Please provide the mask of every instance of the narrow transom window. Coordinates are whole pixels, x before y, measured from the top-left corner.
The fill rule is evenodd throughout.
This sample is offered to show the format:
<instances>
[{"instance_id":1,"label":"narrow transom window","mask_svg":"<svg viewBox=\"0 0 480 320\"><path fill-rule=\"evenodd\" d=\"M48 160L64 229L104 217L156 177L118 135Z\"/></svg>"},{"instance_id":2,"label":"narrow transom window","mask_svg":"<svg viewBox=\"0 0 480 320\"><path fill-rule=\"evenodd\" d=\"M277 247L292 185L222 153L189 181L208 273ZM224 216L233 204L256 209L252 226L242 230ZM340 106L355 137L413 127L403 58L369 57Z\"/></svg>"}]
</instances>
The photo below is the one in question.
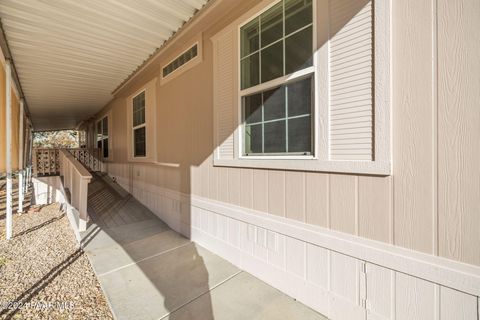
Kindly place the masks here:
<instances>
[{"instance_id":1,"label":"narrow transom window","mask_svg":"<svg viewBox=\"0 0 480 320\"><path fill-rule=\"evenodd\" d=\"M244 147L243 156L258 155L283 155L288 154L309 155L313 154L313 141L312 112L314 104L313 82L314 77L313 58L313 12L311 0L283 0L241 27L240 65Z\"/></svg>"},{"instance_id":2,"label":"narrow transom window","mask_svg":"<svg viewBox=\"0 0 480 320\"><path fill-rule=\"evenodd\" d=\"M162 69L162 74L163 78L167 77L167 76L187 63L198 55L198 45L196 44L183 53L176 58Z\"/></svg>"},{"instance_id":3,"label":"narrow transom window","mask_svg":"<svg viewBox=\"0 0 480 320\"><path fill-rule=\"evenodd\" d=\"M133 114L132 118L133 122L132 126L133 134L133 141L134 157L146 157L146 133L145 110L145 90L133 98Z\"/></svg>"}]
</instances>

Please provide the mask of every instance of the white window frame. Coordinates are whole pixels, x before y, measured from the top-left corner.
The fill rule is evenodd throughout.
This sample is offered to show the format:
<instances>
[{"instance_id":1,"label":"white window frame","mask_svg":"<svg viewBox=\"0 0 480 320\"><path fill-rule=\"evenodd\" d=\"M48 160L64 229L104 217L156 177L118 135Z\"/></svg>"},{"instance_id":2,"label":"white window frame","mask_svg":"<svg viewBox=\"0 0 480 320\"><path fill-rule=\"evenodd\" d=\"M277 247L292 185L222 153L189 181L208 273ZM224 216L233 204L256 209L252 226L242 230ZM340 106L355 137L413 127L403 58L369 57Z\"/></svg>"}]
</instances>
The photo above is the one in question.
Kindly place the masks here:
<instances>
[{"instance_id":1,"label":"white window frame","mask_svg":"<svg viewBox=\"0 0 480 320\"><path fill-rule=\"evenodd\" d=\"M112 124L111 118L111 114L110 112L107 114L103 115L100 119L95 122L95 148L98 148L98 144L99 140L98 139L99 135L98 128L98 124L100 123L101 130L101 134L102 138L101 137L102 146L100 149L100 154L102 159L105 160L111 160L112 156L111 153L112 149L111 147L112 143L111 138L111 122ZM107 144L108 152L108 157L104 157L104 146L105 140L103 137L103 121L105 118L107 119L108 127L107 137L108 141L108 146Z\"/></svg>"},{"instance_id":2,"label":"white window frame","mask_svg":"<svg viewBox=\"0 0 480 320\"><path fill-rule=\"evenodd\" d=\"M134 111L132 107L131 113L132 117L131 122L131 139L132 157L136 159L145 159L147 154L147 136L146 132L147 128L146 112L147 106L146 93L146 89L143 89L143 90L136 94L132 99L132 105L134 99L143 93L145 96L144 117L144 121L143 123L136 126L133 126L133 113ZM141 128L145 128L145 155L143 156L136 156L135 153L135 130L139 129Z\"/></svg>"},{"instance_id":3,"label":"white window frame","mask_svg":"<svg viewBox=\"0 0 480 320\"><path fill-rule=\"evenodd\" d=\"M312 126L311 131L312 147L311 154L307 155L282 154L276 155L244 155L245 137L244 139L245 126L243 112L243 105L242 98L245 96L265 91L272 88L309 77L313 78L313 87L317 88L317 75L316 77L317 63L316 54L314 54L314 50L317 46L316 0L312 0L312 23L295 31L299 32L305 28L312 27L312 42L313 64L312 66L272 80L245 89L241 89L241 28L246 25L256 18L276 5L283 0L275 0L275 1L241 23L237 28L237 53L238 57L237 61L238 89L238 117L240 124L240 129L236 136L238 142L236 151L239 160L300 160L319 159L316 157L317 151L316 139L317 135L317 126L315 123L315 117L318 113L316 100L317 93L314 89L313 96L313 105L311 110ZM284 34L281 39L283 40L286 38ZM284 58L284 68L286 63ZM283 53L285 59L285 50ZM259 48L258 53L262 50Z\"/></svg>"},{"instance_id":4,"label":"white window frame","mask_svg":"<svg viewBox=\"0 0 480 320\"><path fill-rule=\"evenodd\" d=\"M155 77L134 92L126 98L127 112L126 118L127 120L127 141L129 141L127 151L127 156L128 162L155 163L157 155L156 138L156 96L158 77ZM143 92L145 92L145 123L134 127L133 124L133 99ZM139 156L135 157L134 150L134 130L142 127L145 126L145 136L146 156Z\"/></svg>"},{"instance_id":5,"label":"white window frame","mask_svg":"<svg viewBox=\"0 0 480 320\"><path fill-rule=\"evenodd\" d=\"M212 42L232 28L236 29L237 56L236 69L237 92L235 100L237 104L236 116L237 124L234 133L234 152L233 159L220 158L218 140L216 144L214 166L242 167L287 170L314 171L380 175L384 176L391 174L391 40L391 1L373 1L373 29L375 41L373 46L374 56L374 107L374 160L331 160L329 152L329 90L329 41L314 52L313 63L314 73L315 93L313 113L315 117L313 123L313 156L294 156L290 155L280 156L243 156L243 129L242 104L241 97L254 88L259 91L263 88L274 87L275 82L282 83L285 79L275 79L251 88L241 90L240 52L241 46L240 28L247 23L276 4L279 0L264 0L216 35L212 37ZM327 37L322 30L319 22L324 23L329 19L328 1L313 0L313 38L314 48L318 48L318 40ZM284 77L290 80L302 75L295 73ZM311 72L304 69L299 73Z\"/></svg>"}]
</instances>

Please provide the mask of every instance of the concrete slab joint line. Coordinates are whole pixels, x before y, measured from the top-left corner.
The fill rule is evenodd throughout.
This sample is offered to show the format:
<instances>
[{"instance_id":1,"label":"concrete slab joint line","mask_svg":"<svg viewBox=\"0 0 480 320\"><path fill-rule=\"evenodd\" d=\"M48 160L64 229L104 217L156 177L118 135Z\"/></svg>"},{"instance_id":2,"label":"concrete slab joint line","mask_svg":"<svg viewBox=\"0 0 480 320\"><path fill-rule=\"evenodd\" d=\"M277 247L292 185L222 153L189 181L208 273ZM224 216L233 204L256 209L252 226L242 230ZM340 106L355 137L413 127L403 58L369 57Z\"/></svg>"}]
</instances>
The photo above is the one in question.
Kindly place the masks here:
<instances>
[{"instance_id":1,"label":"concrete slab joint line","mask_svg":"<svg viewBox=\"0 0 480 320\"><path fill-rule=\"evenodd\" d=\"M98 274L98 277L101 277L120 270L137 264L159 256L175 250L188 245L192 243L190 242L184 244L165 251L163 251L157 254L152 255L148 257L138 260L134 262L120 267L104 273Z\"/></svg>"},{"instance_id":2,"label":"concrete slab joint line","mask_svg":"<svg viewBox=\"0 0 480 320\"><path fill-rule=\"evenodd\" d=\"M240 320L253 318L270 319L286 318L291 319L325 319L322 315L251 275L241 270L229 262L176 232L133 197L126 193L114 191L108 175L95 174L94 184L89 187L95 188L96 192L89 192L89 199L101 195L115 194L115 202L110 206L107 214L89 208L91 224L86 231L81 233L82 238L81 243L97 277L113 314L116 319L236 319Z\"/></svg>"}]
</instances>

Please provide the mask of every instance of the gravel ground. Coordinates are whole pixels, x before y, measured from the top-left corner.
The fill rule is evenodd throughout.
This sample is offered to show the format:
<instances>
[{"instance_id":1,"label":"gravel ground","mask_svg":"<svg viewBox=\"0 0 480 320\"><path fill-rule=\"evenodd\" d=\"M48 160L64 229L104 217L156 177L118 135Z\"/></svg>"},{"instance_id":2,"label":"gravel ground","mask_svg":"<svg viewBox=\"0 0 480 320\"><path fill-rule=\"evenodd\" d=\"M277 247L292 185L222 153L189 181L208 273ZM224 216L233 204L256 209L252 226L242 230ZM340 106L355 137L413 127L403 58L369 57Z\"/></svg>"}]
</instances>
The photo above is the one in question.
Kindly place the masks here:
<instances>
[{"instance_id":1,"label":"gravel ground","mask_svg":"<svg viewBox=\"0 0 480 320\"><path fill-rule=\"evenodd\" d=\"M111 313L99 284L94 274L86 255L79 249L66 215L61 212L59 204L52 204L41 208L39 212L28 213L21 215L14 214L14 238L8 243L5 239L5 211L0 208L0 319L112 319Z\"/></svg>"}]
</instances>

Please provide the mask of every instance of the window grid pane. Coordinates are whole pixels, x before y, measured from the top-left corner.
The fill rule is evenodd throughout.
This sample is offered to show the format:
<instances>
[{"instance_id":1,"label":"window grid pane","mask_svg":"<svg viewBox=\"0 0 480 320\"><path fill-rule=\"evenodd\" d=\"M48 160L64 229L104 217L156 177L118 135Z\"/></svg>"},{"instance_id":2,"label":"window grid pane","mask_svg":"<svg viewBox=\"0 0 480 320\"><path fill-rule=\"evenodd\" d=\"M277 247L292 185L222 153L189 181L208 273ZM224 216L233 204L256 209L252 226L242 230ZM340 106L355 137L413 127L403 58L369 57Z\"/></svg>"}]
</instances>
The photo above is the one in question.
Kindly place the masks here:
<instances>
[{"instance_id":1,"label":"window grid pane","mask_svg":"<svg viewBox=\"0 0 480 320\"><path fill-rule=\"evenodd\" d=\"M312 111L312 77L308 77L291 83L242 98L244 127L244 155L292 154L302 154L306 155L312 153L312 133L311 129ZM263 104L259 107L255 106L255 110L252 122L252 100L254 104L258 104L259 95ZM257 110L261 108L261 113Z\"/></svg>"},{"instance_id":2,"label":"window grid pane","mask_svg":"<svg viewBox=\"0 0 480 320\"><path fill-rule=\"evenodd\" d=\"M313 21L312 0L285 0L285 34L287 35L292 33L311 23Z\"/></svg>"},{"instance_id":3,"label":"window grid pane","mask_svg":"<svg viewBox=\"0 0 480 320\"><path fill-rule=\"evenodd\" d=\"M248 23L240 29L241 37L241 47L240 51L241 61L241 90L255 86L308 67L313 66L313 13L312 0L283 0Z\"/></svg>"},{"instance_id":4,"label":"window grid pane","mask_svg":"<svg viewBox=\"0 0 480 320\"><path fill-rule=\"evenodd\" d=\"M141 128L134 129L134 157L141 157L146 156L146 141L145 136L146 130L145 132L145 127L141 127Z\"/></svg>"},{"instance_id":5,"label":"window grid pane","mask_svg":"<svg viewBox=\"0 0 480 320\"><path fill-rule=\"evenodd\" d=\"M101 121L98 121L96 126L97 140L97 141L101 141L102 139L102 126Z\"/></svg>"},{"instance_id":6,"label":"window grid pane","mask_svg":"<svg viewBox=\"0 0 480 320\"><path fill-rule=\"evenodd\" d=\"M132 116L133 122L133 127L140 125L145 123L145 91L133 98L133 118Z\"/></svg>"}]
</instances>

